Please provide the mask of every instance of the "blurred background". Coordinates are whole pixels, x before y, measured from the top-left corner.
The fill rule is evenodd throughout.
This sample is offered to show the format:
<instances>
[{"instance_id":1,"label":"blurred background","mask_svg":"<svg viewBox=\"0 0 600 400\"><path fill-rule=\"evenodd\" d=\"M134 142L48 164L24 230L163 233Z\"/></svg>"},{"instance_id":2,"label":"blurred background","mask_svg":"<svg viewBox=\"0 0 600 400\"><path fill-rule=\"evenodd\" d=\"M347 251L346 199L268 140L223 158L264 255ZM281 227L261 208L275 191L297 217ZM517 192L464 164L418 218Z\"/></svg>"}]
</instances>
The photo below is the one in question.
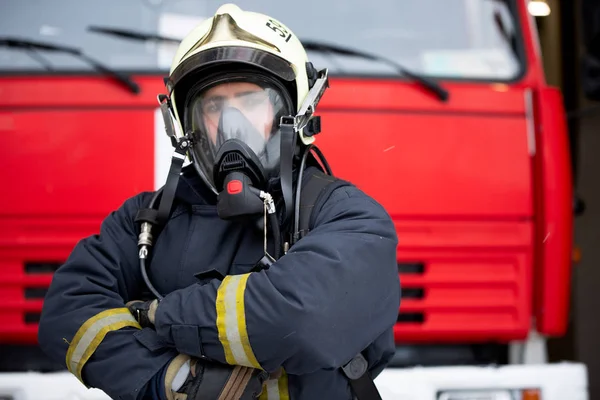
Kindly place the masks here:
<instances>
[{"instance_id":1,"label":"blurred background","mask_svg":"<svg viewBox=\"0 0 600 400\"><path fill-rule=\"evenodd\" d=\"M398 349L392 368L405 371L417 366L438 367L495 365L532 366L530 383L524 383L508 397L479 397L464 381L465 397L456 397L432 377L433 397L396 397L404 375L385 375L380 381L392 398L471 399L584 399L575 390L600 400L600 295L600 156L600 1L592 0L307 0L303 1L237 0L240 8L265 13L285 23L304 43L315 66L329 69L332 84L317 111L323 118L323 132L317 139L337 175L351 180L382 203L397 223L399 239L398 262L404 292L395 333ZM212 16L222 0L0 0L0 363L1 372L53 371L65 368L46 359L36 347L37 323L47 284L79 238L95 233L101 220L130 195L162 186L169 168L171 149L156 102L179 41L198 23ZM577 365L574 379L587 378L588 383L558 384L554 374L535 365ZM494 378L484 385L513 390L511 378ZM541 388L541 392L524 392L528 388ZM0 372L0 399L4 395Z\"/></svg>"}]
</instances>

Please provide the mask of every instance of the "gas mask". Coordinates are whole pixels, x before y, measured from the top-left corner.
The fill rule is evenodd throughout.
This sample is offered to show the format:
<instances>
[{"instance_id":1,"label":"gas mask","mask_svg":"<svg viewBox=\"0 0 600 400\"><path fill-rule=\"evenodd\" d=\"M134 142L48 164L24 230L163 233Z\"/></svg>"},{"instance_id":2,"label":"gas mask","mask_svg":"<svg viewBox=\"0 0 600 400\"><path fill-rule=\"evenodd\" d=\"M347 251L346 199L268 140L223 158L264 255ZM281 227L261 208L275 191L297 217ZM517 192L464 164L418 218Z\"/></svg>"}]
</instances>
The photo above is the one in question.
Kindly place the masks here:
<instances>
[{"instance_id":1,"label":"gas mask","mask_svg":"<svg viewBox=\"0 0 600 400\"><path fill-rule=\"evenodd\" d=\"M273 138L266 141L264 137L237 108L227 107L222 111L217 133L217 152L213 169L213 181L218 192L217 211L219 216L224 219L240 220L263 212L263 200L261 196L261 191L266 191L267 181L266 167L269 163L269 157L278 159L278 149L269 151L277 141Z\"/></svg>"},{"instance_id":2,"label":"gas mask","mask_svg":"<svg viewBox=\"0 0 600 400\"><path fill-rule=\"evenodd\" d=\"M265 195L271 189L270 184L280 173L280 144L281 136L279 125L280 117L292 114L293 107L291 99L285 87L278 80L256 73L244 73L243 76L225 76L208 84L201 83L191 90L186 101L185 114L186 130L191 133L192 144L191 153L197 171L208 186L218 195L217 210L222 219L240 220L263 214Z\"/></svg>"}]
</instances>

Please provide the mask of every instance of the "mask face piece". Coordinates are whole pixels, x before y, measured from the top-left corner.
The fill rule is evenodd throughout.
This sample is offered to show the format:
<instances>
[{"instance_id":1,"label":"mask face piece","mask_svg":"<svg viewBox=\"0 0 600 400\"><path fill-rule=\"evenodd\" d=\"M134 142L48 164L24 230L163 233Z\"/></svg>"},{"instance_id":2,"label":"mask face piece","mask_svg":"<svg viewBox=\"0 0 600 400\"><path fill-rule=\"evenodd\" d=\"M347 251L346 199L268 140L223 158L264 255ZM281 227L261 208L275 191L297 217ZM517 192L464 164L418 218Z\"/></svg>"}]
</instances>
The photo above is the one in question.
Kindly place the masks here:
<instances>
[{"instance_id":1,"label":"mask face piece","mask_svg":"<svg viewBox=\"0 0 600 400\"><path fill-rule=\"evenodd\" d=\"M264 213L264 205L259 188L265 185L264 171L252 150L243 142L237 139L229 139L223 145L217 154L217 161L215 165L214 178L218 192L217 201L217 212L222 219L239 220L245 220L249 217L257 216Z\"/></svg>"},{"instance_id":2,"label":"mask face piece","mask_svg":"<svg viewBox=\"0 0 600 400\"><path fill-rule=\"evenodd\" d=\"M192 154L197 170L213 191L217 191L214 178L218 152L227 142L233 140L241 142L256 156L267 180L279 174L280 151L280 138L279 123L281 116L293 114L291 99L284 87L275 80L256 74L252 75L243 77L224 79L210 85L204 85L193 91L187 101L185 123L187 131L191 131L193 142Z\"/></svg>"},{"instance_id":3,"label":"mask face piece","mask_svg":"<svg viewBox=\"0 0 600 400\"><path fill-rule=\"evenodd\" d=\"M227 140L237 140L245 144L257 157L260 161L262 167L267 171L272 171L278 165L279 159L280 136L278 131L271 135L271 133L265 134L266 130L259 131L254 123L249 120L244 112L232 107L227 107L222 111L216 135L216 148L220 149ZM272 132L272 128L269 128L268 132Z\"/></svg>"}]
</instances>

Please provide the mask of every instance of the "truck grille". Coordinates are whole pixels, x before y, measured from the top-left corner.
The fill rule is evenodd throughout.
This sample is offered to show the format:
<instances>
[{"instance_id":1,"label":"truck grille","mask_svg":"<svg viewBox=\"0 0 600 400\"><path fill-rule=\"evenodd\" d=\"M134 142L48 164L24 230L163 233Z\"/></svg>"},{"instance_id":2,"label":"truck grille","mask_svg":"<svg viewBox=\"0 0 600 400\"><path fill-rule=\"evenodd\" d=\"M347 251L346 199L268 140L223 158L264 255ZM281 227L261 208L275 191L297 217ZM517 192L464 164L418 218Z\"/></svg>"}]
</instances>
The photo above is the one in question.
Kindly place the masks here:
<instances>
[{"instance_id":1,"label":"truck grille","mask_svg":"<svg viewBox=\"0 0 600 400\"><path fill-rule=\"evenodd\" d=\"M402 298L395 333L398 342L449 341L503 340L526 334L529 328L530 298L528 281L529 277L524 257L513 256L491 259L467 260L432 260L420 263L400 262L398 266L402 290Z\"/></svg>"},{"instance_id":2,"label":"truck grille","mask_svg":"<svg viewBox=\"0 0 600 400\"><path fill-rule=\"evenodd\" d=\"M37 331L44 299L54 273L66 260L75 245L81 238L97 233L102 217L34 216L15 214L13 215L0 215L0 252L0 343L8 345L33 345L37 343Z\"/></svg>"},{"instance_id":3,"label":"truck grille","mask_svg":"<svg viewBox=\"0 0 600 400\"><path fill-rule=\"evenodd\" d=\"M395 338L398 343L451 343L504 342L525 338L531 326L533 258L533 224L528 221L514 221L464 222L405 221L396 223L399 240L398 251L398 270L402 292L402 298L395 330Z\"/></svg>"}]
</instances>

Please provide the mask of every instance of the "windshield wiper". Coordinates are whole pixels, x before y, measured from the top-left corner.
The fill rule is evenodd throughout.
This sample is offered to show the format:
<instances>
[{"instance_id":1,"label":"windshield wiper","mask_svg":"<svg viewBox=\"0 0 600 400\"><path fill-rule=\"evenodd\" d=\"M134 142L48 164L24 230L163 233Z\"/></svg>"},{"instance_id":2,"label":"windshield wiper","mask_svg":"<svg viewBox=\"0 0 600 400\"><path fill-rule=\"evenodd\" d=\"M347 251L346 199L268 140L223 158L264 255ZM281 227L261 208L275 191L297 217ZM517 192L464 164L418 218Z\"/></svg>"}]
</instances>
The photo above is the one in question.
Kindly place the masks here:
<instances>
[{"instance_id":1,"label":"windshield wiper","mask_svg":"<svg viewBox=\"0 0 600 400\"><path fill-rule=\"evenodd\" d=\"M520 60L520 56L518 46L518 38L516 32L513 30L509 31L505 25L501 15L496 9L493 14L493 17L495 25L498 30L501 37L510 47L514 55Z\"/></svg>"},{"instance_id":2,"label":"windshield wiper","mask_svg":"<svg viewBox=\"0 0 600 400\"><path fill-rule=\"evenodd\" d=\"M110 69L99 62L89 57L79 49L70 47L43 42L39 42L11 37L0 37L0 47L5 47L33 51L37 50L69 54L82 60L90 65L98 71L113 77L125 86L130 91L135 94L140 92L139 86L130 78ZM48 65L44 64L47 69Z\"/></svg>"},{"instance_id":3,"label":"windshield wiper","mask_svg":"<svg viewBox=\"0 0 600 400\"><path fill-rule=\"evenodd\" d=\"M447 101L449 97L449 92L438 83L433 80L408 70L398 63L390 59L380 56L361 51L321 42L308 40L304 41L300 40L306 50L336 54L367 59L380 62L391 66L404 76L417 83L437 96L440 101Z\"/></svg>"},{"instance_id":4,"label":"windshield wiper","mask_svg":"<svg viewBox=\"0 0 600 400\"><path fill-rule=\"evenodd\" d=\"M154 34L147 33L124 29L116 28L112 28L100 26L88 26L87 31L124 38L137 41L152 41L163 42L180 43L182 39L171 38Z\"/></svg>"},{"instance_id":5,"label":"windshield wiper","mask_svg":"<svg viewBox=\"0 0 600 400\"><path fill-rule=\"evenodd\" d=\"M372 60L387 64L391 66L404 76L418 83L425 88L438 97L439 101L447 101L449 97L449 92L438 83L430 79L410 71L394 61L380 56L371 54L357 50L346 48L340 46L309 40L305 41L301 40L306 50L332 53ZM152 41L176 43L180 43L182 39L168 37L126 29L104 27L100 26L89 26L87 29L92 32L119 37L132 40L141 41Z\"/></svg>"}]
</instances>

